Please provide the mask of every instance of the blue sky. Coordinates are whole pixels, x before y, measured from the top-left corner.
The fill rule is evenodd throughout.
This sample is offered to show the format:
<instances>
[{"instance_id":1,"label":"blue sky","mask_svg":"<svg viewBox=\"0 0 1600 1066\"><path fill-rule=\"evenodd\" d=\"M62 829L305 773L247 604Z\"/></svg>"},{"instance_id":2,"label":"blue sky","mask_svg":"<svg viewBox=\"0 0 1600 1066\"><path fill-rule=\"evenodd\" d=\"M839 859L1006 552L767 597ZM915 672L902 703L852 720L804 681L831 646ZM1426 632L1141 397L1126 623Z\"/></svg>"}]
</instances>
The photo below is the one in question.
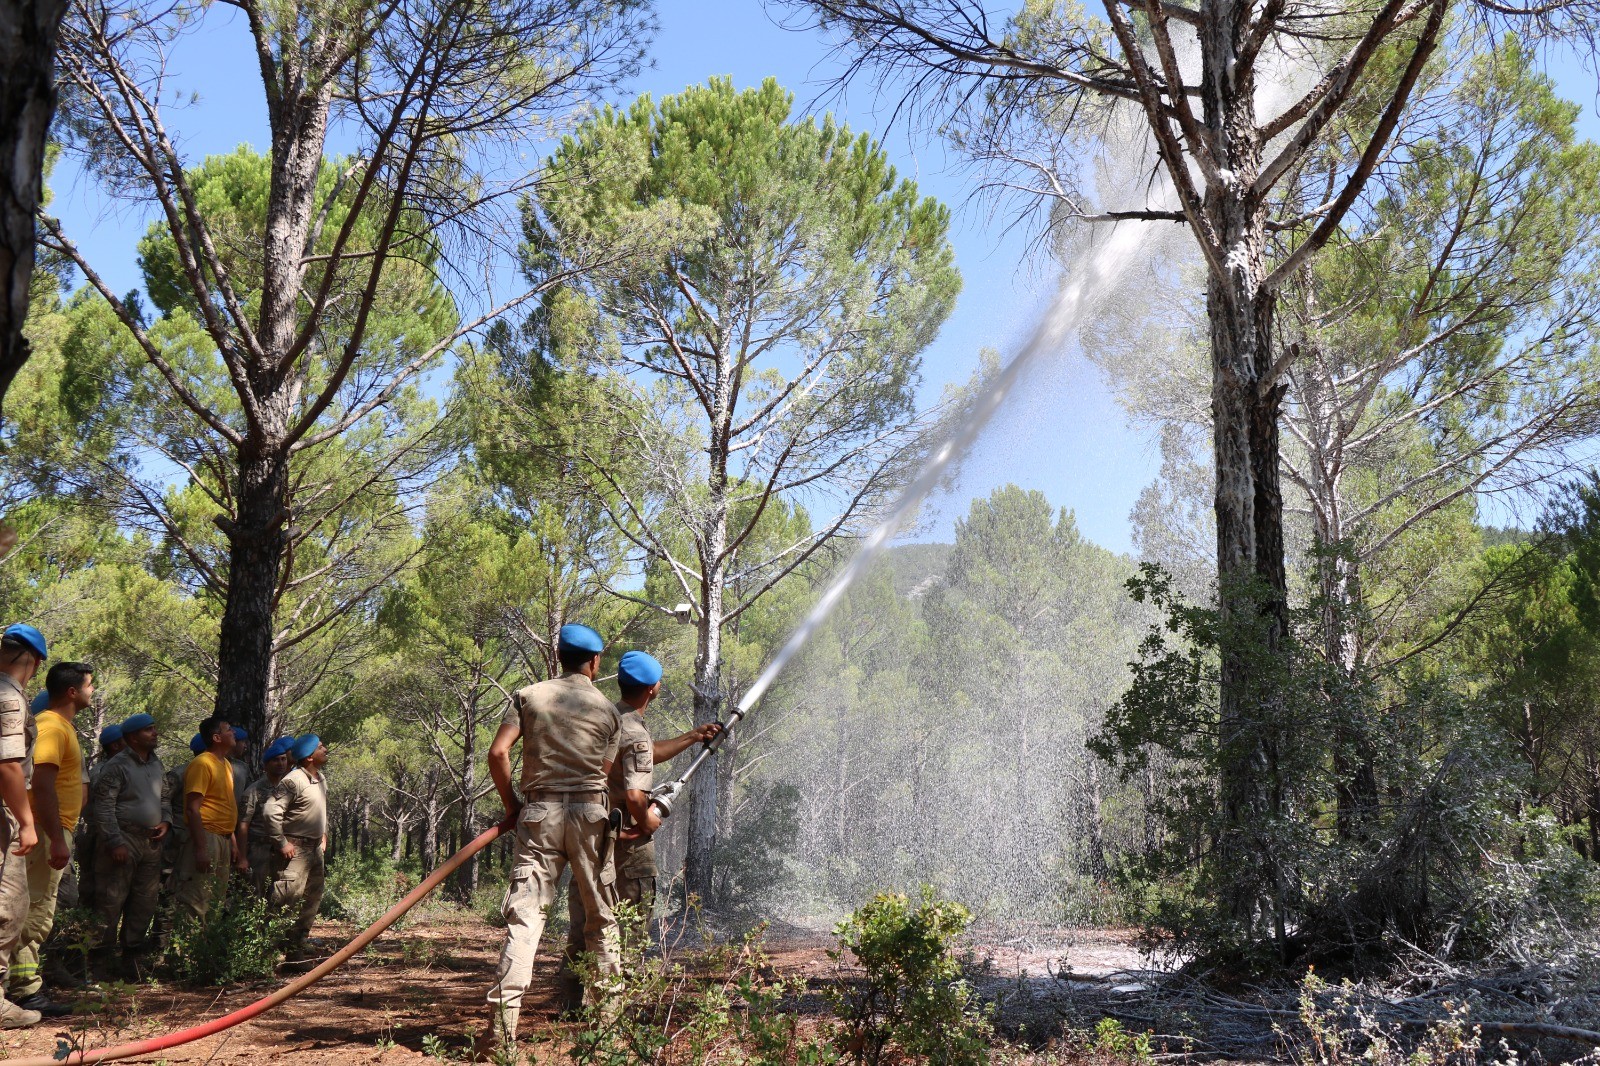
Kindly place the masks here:
<instances>
[{"instance_id":1,"label":"blue sky","mask_svg":"<svg viewBox=\"0 0 1600 1066\"><path fill-rule=\"evenodd\" d=\"M968 379L984 346L1006 351L1025 334L1055 275L1050 264L1029 256L1026 235L989 216L990 205L973 197L972 176L935 141L888 123L893 101L879 101L864 84L841 98L832 92L837 67L824 38L780 27L757 0L657 0L660 31L650 52L653 62L617 99L624 103L643 91L662 96L715 75L729 75L740 88L774 75L807 110L832 110L856 128L879 134L899 171L954 208L952 238L965 285L956 310L925 357L925 384L930 400L947 384ZM1153 438L1128 426L1106 385L1082 360L1066 352L1041 371L975 451L956 487L929 517L920 537L944 539L970 499L1008 481L1043 491L1055 505L1073 508L1086 535L1113 550L1131 550L1128 513L1140 489L1154 478L1157 462ZM173 60L174 85L198 93L198 101L169 113L168 120L193 161L248 143L263 148L268 140L259 80L242 17L226 5L210 5L202 26L182 42ZM65 160L55 175L55 211L118 292L137 285L133 246L149 220L122 208L107 208L94 187ZM1599 137L1594 79L1569 57L1557 56L1551 67L1564 93L1584 104L1583 133Z\"/></svg>"}]
</instances>

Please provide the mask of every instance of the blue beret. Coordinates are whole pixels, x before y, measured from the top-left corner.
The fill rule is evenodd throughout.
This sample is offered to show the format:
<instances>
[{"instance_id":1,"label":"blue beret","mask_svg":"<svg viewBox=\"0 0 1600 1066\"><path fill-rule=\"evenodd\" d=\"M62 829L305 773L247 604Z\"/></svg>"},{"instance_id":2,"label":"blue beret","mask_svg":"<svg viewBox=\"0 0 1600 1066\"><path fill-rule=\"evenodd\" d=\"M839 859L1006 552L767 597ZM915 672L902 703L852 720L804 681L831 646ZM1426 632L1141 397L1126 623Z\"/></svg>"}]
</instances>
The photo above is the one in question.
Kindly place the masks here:
<instances>
[{"instance_id":1,"label":"blue beret","mask_svg":"<svg viewBox=\"0 0 1600 1066\"><path fill-rule=\"evenodd\" d=\"M42 659L48 659L48 653L45 639L40 631L32 625L18 623L7 626L2 636L20 642L28 647Z\"/></svg>"},{"instance_id":2,"label":"blue beret","mask_svg":"<svg viewBox=\"0 0 1600 1066\"><path fill-rule=\"evenodd\" d=\"M232 726L232 732L235 740L241 742L247 742L249 739L248 731L243 727L239 726Z\"/></svg>"},{"instance_id":3,"label":"blue beret","mask_svg":"<svg viewBox=\"0 0 1600 1066\"><path fill-rule=\"evenodd\" d=\"M597 631L585 625L579 624L568 624L561 627L558 637L558 646L560 650L570 650L598 654L604 651L604 640Z\"/></svg>"},{"instance_id":4,"label":"blue beret","mask_svg":"<svg viewBox=\"0 0 1600 1066\"><path fill-rule=\"evenodd\" d=\"M291 750L291 755L294 761L298 762L312 755L321 744L320 738L315 733L309 733L294 739Z\"/></svg>"},{"instance_id":5,"label":"blue beret","mask_svg":"<svg viewBox=\"0 0 1600 1066\"><path fill-rule=\"evenodd\" d=\"M663 667L653 656L641 651L630 651L623 654L619 663L618 676L621 682L630 686L649 687L659 682L663 674Z\"/></svg>"},{"instance_id":6,"label":"blue beret","mask_svg":"<svg viewBox=\"0 0 1600 1066\"><path fill-rule=\"evenodd\" d=\"M206 751L208 747L205 739L200 733L196 733L191 740L189 746L191 751L197 755Z\"/></svg>"},{"instance_id":7,"label":"blue beret","mask_svg":"<svg viewBox=\"0 0 1600 1066\"><path fill-rule=\"evenodd\" d=\"M263 761L269 761L289 753L294 743L295 738L291 736L286 736L279 738L271 743L263 754Z\"/></svg>"},{"instance_id":8,"label":"blue beret","mask_svg":"<svg viewBox=\"0 0 1600 1066\"><path fill-rule=\"evenodd\" d=\"M147 713L138 713L129 717L122 722L120 727L123 735L152 727L156 724L155 719Z\"/></svg>"},{"instance_id":9,"label":"blue beret","mask_svg":"<svg viewBox=\"0 0 1600 1066\"><path fill-rule=\"evenodd\" d=\"M112 724L103 728L98 737L99 743L103 746L108 746L113 743L123 740L124 732L123 726L119 724Z\"/></svg>"},{"instance_id":10,"label":"blue beret","mask_svg":"<svg viewBox=\"0 0 1600 1066\"><path fill-rule=\"evenodd\" d=\"M47 708L49 704L49 695L47 690L41 690L32 700L30 706L30 710L36 714Z\"/></svg>"}]
</instances>

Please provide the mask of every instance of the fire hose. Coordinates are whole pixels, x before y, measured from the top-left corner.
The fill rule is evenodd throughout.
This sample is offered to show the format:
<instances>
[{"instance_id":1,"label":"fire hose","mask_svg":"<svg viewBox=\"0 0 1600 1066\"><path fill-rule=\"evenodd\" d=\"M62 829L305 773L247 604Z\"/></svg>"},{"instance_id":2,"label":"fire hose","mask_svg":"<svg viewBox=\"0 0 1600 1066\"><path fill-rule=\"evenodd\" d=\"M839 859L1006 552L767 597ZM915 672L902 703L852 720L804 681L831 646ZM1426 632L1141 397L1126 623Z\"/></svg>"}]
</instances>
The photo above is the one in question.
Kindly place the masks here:
<instances>
[{"instance_id":1,"label":"fire hose","mask_svg":"<svg viewBox=\"0 0 1600 1066\"><path fill-rule=\"evenodd\" d=\"M509 818L480 834L448 859L369 927L316 967L269 995L233 1012L197 1026L151 1038L94 1050L73 1050L63 1057L54 1055L2 1060L0 1066L52 1066L100 1063L156 1053L219 1033L265 1013L315 984L366 947L472 857L515 826L515 817Z\"/></svg>"}]
</instances>

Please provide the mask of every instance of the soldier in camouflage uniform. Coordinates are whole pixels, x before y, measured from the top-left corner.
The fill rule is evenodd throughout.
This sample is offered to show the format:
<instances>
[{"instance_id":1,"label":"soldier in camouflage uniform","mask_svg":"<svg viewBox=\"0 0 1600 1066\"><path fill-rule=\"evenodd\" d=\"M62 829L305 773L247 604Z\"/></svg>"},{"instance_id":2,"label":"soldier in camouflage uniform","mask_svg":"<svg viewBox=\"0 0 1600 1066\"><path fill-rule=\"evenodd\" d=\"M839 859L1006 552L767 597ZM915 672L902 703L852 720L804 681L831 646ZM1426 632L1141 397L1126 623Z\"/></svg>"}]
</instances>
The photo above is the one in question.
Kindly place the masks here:
<instances>
[{"instance_id":1,"label":"soldier in camouflage uniform","mask_svg":"<svg viewBox=\"0 0 1600 1066\"><path fill-rule=\"evenodd\" d=\"M39 843L28 793L31 777L31 751L36 731L24 687L31 682L48 655L44 636L33 626L17 624L9 626L0 637L0 799L4 804L4 813L0 820L0 989L5 988L12 953L21 939L30 907L26 856ZM33 1026L42 1019L39 1012L18 1007L0 992L0 1028L9 1029Z\"/></svg>"},{"instance_id":2,"label":"soldier in camouflage uniform","mask_svg":"<svg viewBox=\"0 0 1600 1066\"><path fill-rule=\"evenodd\" d=\"M609 776L610 804L624 812L624 827L615 846L615 897L632 905L647 921L652 917L656 895L657 870L652 835L661 820L648 803L655 763L669 761L697 743L709 742L723 730L720 724L703 725L670 740L652 742L644 717L647 707L660 694L663 671L660 663L645 652L629 651L621 657L617 676L622 698L616 705L621 727L618 757ZM569 892L569 938L565 954L569 965L587 949L584 934L586 920L582 900L576 892Z\"/></svg>"},{"instance_id":3,"label":"soldier in camouflage uniform","mask_svg":"<svg viewBox=\"0 0 1600 1066\"><path fill-rule=\"evenodd\" d=\"M565 672L561 676L518 690L488 751L488 770L508 814L518 820L510 885L503 906L508 931L490 995L492 1040L503 1047L514 1044L524 992L531 981L536 951L563 870L571 864L574 889L584 900L587 944L591 944L598 974L617 974L616 925L611 906L610 830L607 779L618 749L620 723L611 703L594 685L604 644L599 634L585 625L565 625L558 635L558 657ZM512 784L511 748L520 738L524 752L520 788Z\"/></svg>"},{"instance_id":4,"label":"soldier in camouflage uniform","mask_svg":"<svg viewBox=\"0 0 1600 1066\"><path fill-rule=\"evenodd\" d=\"M79 823L73 848L75 854L81 856L78 866L74 897L71 901L64 896L60 904L65 910L79 905L94 910L98 905L97 865L95 859L98 849L97 827L91 810ZM85 795L90 797L91 808L95 784L107 764L126 747L121 722L104 726L98 737L100 750L90 764L85 781Z\"/></svg>"},{"instance_id":5,"label":"soldier in camouflage uniform","mask_svg":"<svg viewBox=\"0 0 1600 1066\"><path fill-rule=\"evenodd\" d=\"M94 858L98 896L95 907L101 921L100 952L107 963L120 947L125 972L131 973L139 954L151 948L150 933L160 891L162 845L172 828L173 815L164 791L165 769L155 750L159 739L156 723L149 714L133 714L120 725L127 747L95 772L90 799L90 820L95 824L96 852Z\"/></svg>"},{"instance_id":6,"label":"soldier in camouflage uniform","mask_svg":"<svg viewBox=\"0 0 1600 1066\"><path fill-rule=\"evenodd\" d=\"M269 746L263 754L263 776L251 782L242 795L238 815L239 820L238 835L246 848L249 878L257 893L264 898L269 894L273 880L274 862L272 845L265 815L266 803L278 783L291 768L290 753L294 737L282 737Z\"/></svg>"},{"instance_id":7,"label":"soldier in camouflage uniform","mask_svg":"<svg viewBox=\"0 0 1600 1066\"><path fill-rule=\"evenodd\" d=\"M275 786L262 812L275 861L269 897L272 908L286 910L296 916L288 937L288 957L292 962L305 956L311 929L319 909L325 886L324 856L327 840L327 781L323 772L329 753L316 734L307 734L295 739L289 753L295 765Z\"/></svg>"}]
</instances>

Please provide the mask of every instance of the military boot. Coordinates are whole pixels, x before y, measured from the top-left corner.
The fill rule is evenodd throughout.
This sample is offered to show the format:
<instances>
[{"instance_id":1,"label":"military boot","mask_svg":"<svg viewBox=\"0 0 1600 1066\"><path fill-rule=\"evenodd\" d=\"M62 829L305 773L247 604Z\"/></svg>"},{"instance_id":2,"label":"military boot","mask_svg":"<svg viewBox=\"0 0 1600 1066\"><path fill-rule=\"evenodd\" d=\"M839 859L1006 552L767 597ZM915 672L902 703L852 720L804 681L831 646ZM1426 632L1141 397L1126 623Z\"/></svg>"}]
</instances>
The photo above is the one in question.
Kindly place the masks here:
<instances>
[{"instance_id":1,"label":"military boot","mask_svg":"<svg viewBox=\"0 0 1600 1066\"><path fill-rule=\"evenodd\" d=\"M39 1012L25 1009L9 1001L0 1000L0 1029L18 1029L30 1027L38 1024L42 1017Z\"/></svg>"}]
</instances>

